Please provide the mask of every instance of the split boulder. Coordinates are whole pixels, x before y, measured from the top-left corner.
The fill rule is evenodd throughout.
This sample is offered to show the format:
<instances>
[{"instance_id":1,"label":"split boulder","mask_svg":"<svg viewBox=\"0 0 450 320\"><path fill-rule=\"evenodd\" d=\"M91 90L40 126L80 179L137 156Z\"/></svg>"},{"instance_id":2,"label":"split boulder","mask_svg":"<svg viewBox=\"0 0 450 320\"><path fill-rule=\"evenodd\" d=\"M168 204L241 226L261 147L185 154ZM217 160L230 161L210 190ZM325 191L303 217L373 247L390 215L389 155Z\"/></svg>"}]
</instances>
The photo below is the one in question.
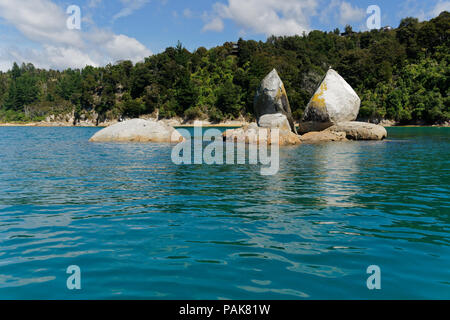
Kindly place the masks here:
<instances>
[{"instance_id":1,"label":"split boulder","mask_svg":"<svg viewBox=\"0 0 450 320\"><path fill-rule=\"evenodd\" d=\"M310 101L305 111L303 122L336 123L350 121L354 121L357 117L359 112L361 101L357 94L347 82L333 69L329 69L323 80Z\"/></svg>"},{"instance_id":2,"label":"split boulder","mask_svg":"<svg viewBox=\"0 0 450 320\"><path fill-rule=\"evenodd\" d=\"M296 130L288 98L284 85L275 69L273 69L262 81L254 99L254 109L259 125L262 116L269 114L275 114L280 113L286 116L292 132L296 134Z\"/></svg>"}]
</instances>

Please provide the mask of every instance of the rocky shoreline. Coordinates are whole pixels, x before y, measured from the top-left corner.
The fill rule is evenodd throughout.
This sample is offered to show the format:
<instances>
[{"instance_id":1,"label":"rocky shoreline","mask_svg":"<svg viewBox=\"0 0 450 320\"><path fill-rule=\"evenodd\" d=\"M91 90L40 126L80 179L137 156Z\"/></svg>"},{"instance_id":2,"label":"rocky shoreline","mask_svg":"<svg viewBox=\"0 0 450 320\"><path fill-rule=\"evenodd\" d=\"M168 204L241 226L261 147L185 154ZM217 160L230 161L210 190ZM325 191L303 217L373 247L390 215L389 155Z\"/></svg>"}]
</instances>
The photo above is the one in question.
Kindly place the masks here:
<instances>
[{"instance_id":1,"label":"rocky shoreline","mask_svg":"<svg viewBox=\"0 0 450 320\"><path fill-rule=\"evenodd\" d=\"M111 126L121 122L116 120L114 121L109 121L103 122L98 125L93 122L82 122L75 125L69 122L52 121L30 122L10 122L0 123L0 127L97 127L102 128ZM206 120L184 121L177 118L170 119L166 119L158 120L164 123L170 125L174 127L193 127L199 123L204 127L241 127L250 123L246 121L232 120L219 123L214 123ZM143 117L138 119L149 120L151 121L156 119L149 117Z\"/></svg>"},{"instance_id":2,"label":"rocky shoreline","mask_svg":"<svg viewBox=\"0 0 450 320\"><path fill-rule=\"evenodd\" d=\"M109 126L118 123L118 121L113 121L102 123L97 126L93 123L89 123L81 124L74 125L69 123L55 122L44 122L22 122L18 123L10 122L0 123L0 127L98 127L100 128ZM398 124L394 121L390 120L384 120L377 124L386 127L450 127L450 122L442 124L430 124L404 125ZM249 122L231 121L230 122L214 123L207 121L203 121L199 120L202 124L203 127L219 128L222 127L241 127L250 124ZM195 126L193 122L179 122L176 120L171 119L167 119L167 122L178 123L173 126L178 127L193 127ZM299 127L299 123L296 121L296 127ZM370 123L372 122L360 121L366 123Z\"/></svg>"},{"instance_id":3,"label":"rocky shoreline","mask_svg":"<svg viewBox=\"0 0 450 320\"><path fill-rule=\"evenodd\" d=\"M116 120L114 121L108 121L101 123L97 126L94 122L82 122L76 125L70 122L52 121L30 122L0 122L0 127L97 127L101 128L110 126L120 122ZM180 120L180 118L174 118L170 119L164 119L160 121L173 126L182 128L185 127L194 127L196 123L200 123L204 127L218 128L223 127L242 127L251 123L247 121L232 120L219 123L215 123L205 120L194 120L188 121ZM443 124L421 124L401 125L392 120L381 120L378 124L384 127L450 127L450 121ZM148 120L154 118L148 117L142 117L142 119ZM299 128L301 123L295 122L296 127ZM372 122L360 120L360 122L368 123L372 123Z\"/></svg>"}]
</instances>

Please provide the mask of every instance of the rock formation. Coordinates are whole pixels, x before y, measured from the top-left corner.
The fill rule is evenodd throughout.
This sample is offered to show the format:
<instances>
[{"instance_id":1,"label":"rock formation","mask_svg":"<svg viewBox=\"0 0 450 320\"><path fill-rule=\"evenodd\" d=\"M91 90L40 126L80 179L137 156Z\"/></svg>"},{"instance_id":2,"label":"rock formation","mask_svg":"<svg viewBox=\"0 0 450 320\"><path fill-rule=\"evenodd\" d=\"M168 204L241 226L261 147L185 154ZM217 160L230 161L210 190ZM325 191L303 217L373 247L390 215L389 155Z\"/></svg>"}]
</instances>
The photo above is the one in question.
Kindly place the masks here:
<instances>
[{"instance_id":1,"label":"rock formation","mask_svg":"<svg viewBox=\"0 0 450 320\"><path fill-rule=\"evenodd\" d=\"M265 115L270 114L275 114L280 113L286 116L292 132L297 134L290 106L285 88L276 70L274 68L262 81L254 99L254 109L257 119L258 124L260 124L260 118Z\"/></svg>"},{"instance_id":2,"label":"rock formation","mask_svg":"<svg viewBox=\"0 0 450 320\"><path fill-rule=\"evenodd\" d=\"M127 121L121 122L103 129L96 133L89 141L92 142L154 142L175 143L182 142L184 138L180 134L180 133L170 126L161 122L155 120L133 119Z\"/></svg>"},{"instance_id":3,"label":"rock formation","mask_svg":"<svg viewBox=\"0 0 450 320\"><path fill-rule=\"evenodd\" d=\"M313 143L335 141L358 140L382 140L387 137L387 132L385 128L379 125L369 123L350 121L336 124L322 131L313 131L305 134L300 137L301 141L307 143Z\"/></svg>"},{"instance_id":4,"label":"rock formation","mask_svg":"<svg viewBox=\"0 0 450 320\"><path fill-rule=\"evenodd\" d=\"M228 141L241 143L252 144L265 144L269 145L274 144L278 144L279 146L296 145L301 143L300 136L296 134L289 130L283 130L279 129L278 140L272 141L272 131L276 128L265 128L259 127L256 123L252 123L252 124L244 126L240 128L227 130L223 133L223 137L224 141Z\"/></svg>"},{"instance_id":5,"label":"rock formation","mask_svg":"<svg viewBox=\"0 0 450 320\"><path fill-rule=\"evenodd\" d=\"M357 94L345 80L333 69L329 69L316 92L310 101L307 107L302 121L299 125L299 133L303 135L301 140L305 142L317 142L342 140L341 135L344 139L359 140L381 140L387 137L387 132L385 128L381 126L373 124L354 121L358 115L361 101Z\"/></svg>"},{"instance_id":6,"label":"rock formation","mask_svg":"<svg viewBox=\"0 0 450 320\"><path fill-rule=\"evenodd\" d=\"M277 128L281 130L279 131L284 131L291 132L291 127L289 122L286 116L280 113L275 113L277 114L268 114L264 115L259 118L259 127L264 128Z\"/></svg>"},{"instance_id":7,"label":"rock formation","mask_svg":"<svg viewBox=\"0 0 450 320\"><path fill-rule=\"evenodd\" d=\"M300 140L305 143L319 143L323 142L342 141L347 141L346 134L343 132L337 132L326 130L318 132L310 132L305 134L300 137Z\"/></svg>"},{"instance_id":8,"label":"rock formation","mask_svg":"<svg viewBox=\"0 0 450 320\"><path fill-rule=\"evenodd\" d=\"M300 122L297 130L298 134L302 134L301 135L305 134L309 132L317 132L322 131L332 126L334 124L331 122L319 122L310 121L306 122Z\"/></svg>"},{"instance_id":9,"label":"rock formation","mask_svg":"<svg viewBox=\"0 0 450 320\"><path fill-rule=\"evenodd\" d=\"M352 88L337 72L332 69L329 69L322 82L310 101L305 111L303 122L336 123L350 121L354 121L358 116L361 100Z\"/></svg>"},{"instance_id":10,"label":"rock formation","mask_svg":"<svg viewBox=\"0 0 450 320\"><path fill-rule=\"evenodd\" d=\"M382 140L387 137L387 133L386 129L382 126L374 124L362 122L349 121L351 122L343 122L336 124L331 127L327 129L327 131L334 132L344 132L347 139L356 140Z\"/></svg>"}]
</instances>

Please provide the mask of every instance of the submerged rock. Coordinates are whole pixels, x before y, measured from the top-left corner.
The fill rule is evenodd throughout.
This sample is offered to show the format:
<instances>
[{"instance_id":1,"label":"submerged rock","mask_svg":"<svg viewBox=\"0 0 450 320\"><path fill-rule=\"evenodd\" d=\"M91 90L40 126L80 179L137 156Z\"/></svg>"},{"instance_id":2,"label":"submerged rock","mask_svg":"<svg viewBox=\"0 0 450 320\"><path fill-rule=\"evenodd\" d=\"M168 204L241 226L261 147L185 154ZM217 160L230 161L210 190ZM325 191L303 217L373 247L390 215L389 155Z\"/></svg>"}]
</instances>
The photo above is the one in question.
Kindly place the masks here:
<instances>
[{"instance_id":1,"label":"submerged rock","mask_svg":"<svg viewBox=\"0 0 450 320\"><path fill-rule=\"evenodd\" d=\"M329 69L321 84L310 101L305 111L303 122L313 122L336 123L355 120L357 117L359 112L361 101L357 94L347 82L333 69Z\"/></svg>"},{"instance_id":2,"label":"submerged rock","mask_svg":"<svg viewBox=\"0 0 450 320\"><path fill-rule=\"evenodd\" d=\"M272 141L271 135L274 128L263 128L259 127L256 123L252 123L241 128L235 129L231 129L227 130L223 133L223 137L224 141L228 141L244 143L249 144L265 144L269 145L274 144L278 144L279 146L296 145L301 143L300 137L296 134L289 130L284 130L278 129L279 131L278 141Z\"/></svg>"},{"instance_id":3,"label":"submerged rock","mask_svg":"<svg viewBox=\"0 0 450 320\"><path fill-rule=\"evenodd\" d=\"M294 123L290 106L284 85L275 69L273 69L262 81L254 99L254 110L259 124L262 116L269 114L275 114L280 113L286 116L292 132L296 133L296 129Z\"/></svg>"},{"instance_id":4,"label":"submerged rock","mask_svg":"<svg viewBox=\"0 0 450 320\"><path fill-rule=\"evenodd\" d=\"M326 130L332 132L345 132L347 138L353 140L382 140L387 137L387 133L386 129L382 126L370 123L350 121L351 122L344 122L336 124Z\"/></svg>"},{"instance_id":5,"label":"submerged rock","mask_svg":"<svg viewBox=\"0 0 450 320\"><path fill-rule=\"evenodd\" d=\"M92 142L150 142L173 143L182 142L184 139L179 132L172 127L159 121L153 120L134 119L122 122L121 122L101 130L94 135L89 141Z\"/></svg>"}]
</instances>

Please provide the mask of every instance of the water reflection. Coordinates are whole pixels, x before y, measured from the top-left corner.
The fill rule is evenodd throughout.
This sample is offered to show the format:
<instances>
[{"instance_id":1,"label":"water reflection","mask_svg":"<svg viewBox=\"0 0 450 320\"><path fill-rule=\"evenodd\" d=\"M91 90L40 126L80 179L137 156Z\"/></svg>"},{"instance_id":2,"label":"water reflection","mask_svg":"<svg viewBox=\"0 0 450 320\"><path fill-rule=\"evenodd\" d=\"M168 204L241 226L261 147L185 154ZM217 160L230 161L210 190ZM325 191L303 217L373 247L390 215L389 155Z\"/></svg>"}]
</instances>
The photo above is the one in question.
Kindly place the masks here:
<instances>
[{"instance_id":1,"label":"water reflection","mask_svg":"<svg viewBox=\"0 0 450 320\"><path fill-rule=\"evenodd\" d=\"M379 143L355 142L291 147L280 149L280 172L273 176L261 176L259 165L174 165L170 160L171 146L155 144L90 144L86 141L98 129L37 129L7 128L0 144L0 298L71 298L70 294L60 290L65 284L65 268L71 264L78 264L88 276L82 298L111 298L120 293L121 298L269 299L292 298L370 298L362 278L368 265L381 263L383 272L390 275L383 284L382 298L448 297L449 233L450 148L446 148L450 135L412 137L401 135Z\"/></svg>"},{"instance_id":2,"label":"water reflection","mask_svg":"<svg viewBox=\"0 0 450 320\"><path fill-rule=\"evenodd\" d=\"M314 183L315 191L319 195L323 206L349 208L358 206L358 204L352 201L352 196L361 191L357 185L352 183L360 174L360 161L359 157L361 153L361 148L362 144L357 142L345 142L341 143L325 143L315 147L312 155L314 176L315 176Z\"/></svg>"}]
</instances>

